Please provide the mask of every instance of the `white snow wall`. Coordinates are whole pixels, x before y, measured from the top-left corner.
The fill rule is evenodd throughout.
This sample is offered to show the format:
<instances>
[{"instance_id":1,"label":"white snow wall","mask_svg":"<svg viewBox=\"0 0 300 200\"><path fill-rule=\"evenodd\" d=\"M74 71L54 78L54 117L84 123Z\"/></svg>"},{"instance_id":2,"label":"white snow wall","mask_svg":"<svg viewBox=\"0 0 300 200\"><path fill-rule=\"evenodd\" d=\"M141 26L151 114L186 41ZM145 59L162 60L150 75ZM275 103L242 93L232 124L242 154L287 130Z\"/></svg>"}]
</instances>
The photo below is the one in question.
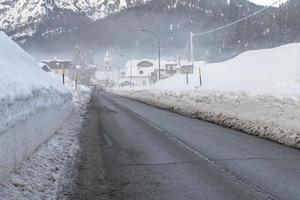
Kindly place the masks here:
<instances>
[{"instance_id":1,"label":"white snow wall","mask_svg":"<svg viewBox=\"0 0 300 200\"><path fill-rule=\"evenodd\" d=\"M73 107L72 93L64 87L60 77L53 76L49 73L44 72L38 65L36 61L21 48L11 40L2 32L0 32L0 182L5 181L9 174L20 165L23 160L27 158L43 143L54 134L56 130L60 128L64 122L71 114Z\"/></svg>"},{"instance_id":2,"label":"white snow wall","mask_svg":"<svg viewBox=\"0 0 300 200\"><path fill-rule=\"evenodd\" d=\"M38 147L49 139L62 125L66 121L70 114L73 108L73 103L70 101L62 105L39 111L38 113L34 113L32 116L25 120L17 123L11 128L5 132L0 136L0 182L5 180L8 177L9 173L16 169L21 163L25 159L33 153Z\"/></svg>"},{"instance_id":3,"label":"white snow wall","mask_svg":"<svg viewBox=\"0 0 300 200\"><path fill-rule=\"evenodd\" d=\"M256 94L252 95L241 92L224 92L197 90L192 90L187 92L173 91L165 91L146 89L138 90L114 90L110 92L165 109L172 110L176 112L206 121L212 122L223 126L235 129L264 138L270 139L289 146L300 148L300 99L291 97L277 97L270 95L260 95Z\"/></svg>"}]
</instances>

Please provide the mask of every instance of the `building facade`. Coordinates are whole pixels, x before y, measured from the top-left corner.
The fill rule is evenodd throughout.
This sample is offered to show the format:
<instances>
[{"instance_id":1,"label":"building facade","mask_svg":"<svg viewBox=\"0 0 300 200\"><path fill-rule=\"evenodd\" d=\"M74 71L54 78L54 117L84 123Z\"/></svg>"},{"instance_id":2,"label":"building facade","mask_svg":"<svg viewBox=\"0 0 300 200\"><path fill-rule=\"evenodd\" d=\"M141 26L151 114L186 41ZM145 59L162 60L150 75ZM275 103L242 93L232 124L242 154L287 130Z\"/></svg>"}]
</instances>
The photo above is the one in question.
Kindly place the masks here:
<instances>
[{"instance_id":1,"label":"building facade","mask_svg":"<svg viewBox=\"0 0 300 200\"><path fill-rule=\"evenodd\" d=\"M151 85L157 82L158 81L159 73L161 79L169 78L169 77L174 75L178 73L180 73L180 62L177 61L172 59L166 60L161 60L160 71L159 68L159 64L157 60L154 60L145 59L141 60L130 60L126 63L125 68L125 70L121 71L120 78L121 76L121 83L127 81L131 82L133 84L131 85L144 86Z\"/></svg>"}]
</instances>

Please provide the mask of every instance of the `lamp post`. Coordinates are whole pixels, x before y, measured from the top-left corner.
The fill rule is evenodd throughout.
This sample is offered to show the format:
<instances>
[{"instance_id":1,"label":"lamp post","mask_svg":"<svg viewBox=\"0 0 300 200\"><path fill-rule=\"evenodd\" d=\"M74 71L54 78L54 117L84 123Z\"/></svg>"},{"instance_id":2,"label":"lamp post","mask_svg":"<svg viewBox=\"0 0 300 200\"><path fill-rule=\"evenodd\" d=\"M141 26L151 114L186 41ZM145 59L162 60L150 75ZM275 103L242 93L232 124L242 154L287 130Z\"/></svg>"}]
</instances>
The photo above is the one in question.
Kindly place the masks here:
<instances>
[{"instance_id":1,"label":"lamp post","mask_svg":"<svg viewBox=\"0 0 300 200\"><path fill-rule=\"evenodd\" d=\"M132 59L128 56L123 54L119 56L127 58L130 62L130 87L132 87Z\"/></svg>"},{"instance_id":2,"label":"lamp post","mask_svg":"<svg viewBox=\"0 0 300 200\"><path fill-rule=\"evenodd\" d=\"M161 44L159 35L153 31L144 29L140 31L145 32L147 32L152 34L157 39L158 47L158 53L159 65L159 69L158 78L160 81L161 77L161 72L160 74L161 70Z\"/></svg>"},{"instance_id":3,"label":"lamp post","mask_svg":"<svg viewBox=\"0 0 300 200\"><path fill-rule=\"evenodd\" d=\"M191 31L190 36L190 40L191 54L191 59L192 65L194 68L194 52L193 39L194 35Z\"/></svg>"},{"instance_id":4,"label":"lamp post","mask_svg":"<svg viewBox=\"0 0 300 200\"><path fill-rule=\"evenodd\" d=\"M77 90L78 78L78 72L80 68L80 67L78 64L76 67L76 73L75 86L76 91Z\"/></svg>"},{"instance_id":5,"label":"lamp post","mask_svg":"<svg viewBox=\"0 0 300 200\"><path fill-rule=\"evenodd\" d=\"M199 36L195 34L192 33L194 32L191 32L190 35L190 42L191 54L190 58L191 56L191 62L194 69L194 44L193 39L195 36ZM200 88L202 85L202 79L201 68L199 65L199 78L200 82L199 82L200 84Z\"/></svg>"},{"instance_id":6,"label":"lamp post","mask_svg":"<svg viewBox=\"0 0 300 200\"><path fill-rule=\"evenodd\" d=\"M62 73L63 81L63 85L65 85L65 69L63 63L62 66Z\"/></svg>"}]
</instances>

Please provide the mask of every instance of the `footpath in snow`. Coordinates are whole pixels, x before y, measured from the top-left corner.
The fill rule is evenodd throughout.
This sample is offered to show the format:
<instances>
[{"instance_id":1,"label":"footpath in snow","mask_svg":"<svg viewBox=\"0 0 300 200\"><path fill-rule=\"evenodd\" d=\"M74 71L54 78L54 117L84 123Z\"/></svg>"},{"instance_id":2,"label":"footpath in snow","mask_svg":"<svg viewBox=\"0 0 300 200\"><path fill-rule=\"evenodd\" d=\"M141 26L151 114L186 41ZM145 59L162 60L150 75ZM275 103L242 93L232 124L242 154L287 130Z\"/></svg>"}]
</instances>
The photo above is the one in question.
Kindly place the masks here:
<instances>
[{"instance_id":1,"label":"footpath in snow","mask_svg":"<svg viewBox=\"0 0 300 200\"><path fill-rule=\"evenodd\" d=\"M73 109L72 92L63 86L61 79L43 71L34 59L2 32L0 32L0 64L1 68L0 79L0 167L0 183L6 179L10 173L19 167L20 163L35 151L40 145L48 140L55 132L69 117Z\"/></svg>"},{"instance_id":2,"label":"footpath in snow","mask_svg":"<svg viewBox=\"0 0 300 200\"><path fill-rule=\"evenodd\" d=\"M189 76L190 85L186 85L186 79L185 75L179 74L167 79L161 81L154 85L146 87L121 88L112 88L111 92L134 99L159 107L170 110L224 126L244 131L244 132L276 141L280 143L300 148L300 58L300 44L291 44L275 48L246 52L231 60L225 62L212 64L206 64L196 63L194 73ZM203 86L199 88L199 68L201 66Z\"/></svg>"}]
</instances>

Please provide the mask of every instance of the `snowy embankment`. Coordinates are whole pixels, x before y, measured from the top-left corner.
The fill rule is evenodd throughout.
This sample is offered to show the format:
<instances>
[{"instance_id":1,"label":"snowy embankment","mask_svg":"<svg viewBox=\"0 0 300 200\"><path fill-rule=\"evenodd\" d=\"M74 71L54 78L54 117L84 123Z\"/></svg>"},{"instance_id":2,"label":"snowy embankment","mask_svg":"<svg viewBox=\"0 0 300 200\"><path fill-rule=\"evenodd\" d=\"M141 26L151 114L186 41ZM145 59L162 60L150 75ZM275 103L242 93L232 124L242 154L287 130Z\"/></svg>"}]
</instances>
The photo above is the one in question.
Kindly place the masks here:
<instances>
[{"instance_id":1,"label":"snowy embankment","mask_svg":"<svg viewBox=\"0 0 300 200\"><path fill-rule=\"evenodd\" d=\"M74 95L74 108L71 115L59 130L57 130L53 136L44 144L27 160L22 163L18 170L17 170L10 175L7 181L0 183L0 199L11 200L19 199L17 200L28 199L34 200L47 199L67 199L67 197L70 193L72 188L71 188L74 175L72 170L79 147L79 135L84 119L84 115L86 111L86 106L89 102L91 90L83 86L79 86L76 91L73 83L69 82L68 81L67 86L71 90Z\"/></svg>"},{"instance_id":2,"label":"snowy embankment","mask_svg":"<svg viewBox=\"0 0 300 200\"><path fill-rule=\"evenodd\" d=\"M113 89L112 92L121 95L157 106L163 108L171 110L224 126L240 130L261 137L270 139L280 143L300 148L300 58L300 44L291 44L272 49L253 51L246 52L231 60L221 63L203 65L201 66L203 81L203 86L199 88L199 71L197 68L189 78L190 82L189 86L185 84L185 75L177 75L168 79L160 81L158 84L148 87L141 88Z\"/></svg>"},{"instance_id":3,"label":"snowy embankment","mask_svg":"<svg viewBox=\"0 0 300 200\"><path fill-rule=\"evenodd\" d=\"M4 33L0 32L0 66L1 71L0 76L0 164L0 182L7 178L8 174L17 168L22 161L30 155L56 131L70 115L73 108L72 93L62 85L61 80L41 70L36 61L5 35Z\"/></svg>"}]
</instances>

